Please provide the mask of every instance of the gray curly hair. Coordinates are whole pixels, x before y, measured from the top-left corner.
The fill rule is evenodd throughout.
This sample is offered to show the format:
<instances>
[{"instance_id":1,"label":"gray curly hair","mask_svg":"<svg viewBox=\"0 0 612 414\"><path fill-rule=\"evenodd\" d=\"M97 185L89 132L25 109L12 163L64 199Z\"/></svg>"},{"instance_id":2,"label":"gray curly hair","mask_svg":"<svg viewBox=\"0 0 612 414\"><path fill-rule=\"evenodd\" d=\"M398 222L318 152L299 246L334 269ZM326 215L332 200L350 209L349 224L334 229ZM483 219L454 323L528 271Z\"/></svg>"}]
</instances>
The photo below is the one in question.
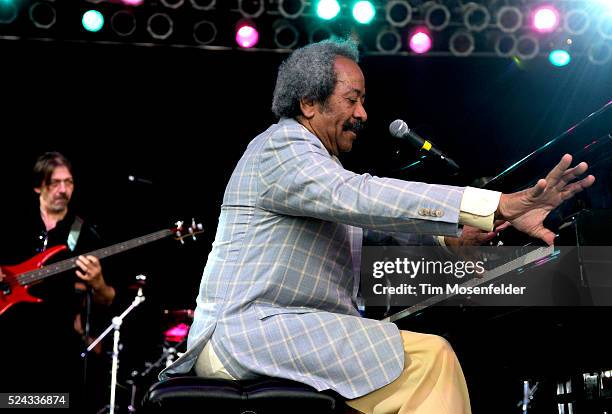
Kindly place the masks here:
<instances>
[{"instance_id":1,"label":"gray curly hair","mask_svg":"<svg viewBox=\"0 0 612 414\"><path fill-rule=\"evenodd\" d=\"M301 115L300 100L304 98L309 99L324 105L334 89L337 81L334 66L336 56L344 56L358 63L359 55L357 45L353 39L328 39L320 42L311 44L296 50L280 65L272 102L272 111L278 117L294 118Z\"/></svg>"}]
</instances>

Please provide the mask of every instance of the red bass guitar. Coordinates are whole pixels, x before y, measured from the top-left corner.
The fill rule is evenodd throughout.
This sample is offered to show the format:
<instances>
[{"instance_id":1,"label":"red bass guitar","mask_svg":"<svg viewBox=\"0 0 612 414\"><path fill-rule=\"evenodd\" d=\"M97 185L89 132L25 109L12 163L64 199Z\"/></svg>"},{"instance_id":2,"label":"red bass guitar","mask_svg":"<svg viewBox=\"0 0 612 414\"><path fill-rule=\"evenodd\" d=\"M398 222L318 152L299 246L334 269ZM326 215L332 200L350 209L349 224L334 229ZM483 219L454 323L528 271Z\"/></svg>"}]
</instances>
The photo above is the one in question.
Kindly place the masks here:
<instances>
[{"instance_id":1,"label":"red bass guitar","mask_svg":"<svg viewBox=\"0 0 612 414\"><path fill-rule=\"evenodd\" d=\"M33 296L28 293L29 287L46 279L47 278L77 267L75 257L44 266L47 261L58 253L67 249L65 245L52 247L17 265L0 267L5 276L0 285L0 316L13 305L22 302L42 302L42 300ZM201 224L196 225L194 221L186 234L182 234L182 222L177 222L177 226L172 229L161 230L144 236L87 253L100 259L138 247L169 236L173 236L183 244L186 237L195 239L196 235L203 232Z\"/></svg>"}]
</instances>

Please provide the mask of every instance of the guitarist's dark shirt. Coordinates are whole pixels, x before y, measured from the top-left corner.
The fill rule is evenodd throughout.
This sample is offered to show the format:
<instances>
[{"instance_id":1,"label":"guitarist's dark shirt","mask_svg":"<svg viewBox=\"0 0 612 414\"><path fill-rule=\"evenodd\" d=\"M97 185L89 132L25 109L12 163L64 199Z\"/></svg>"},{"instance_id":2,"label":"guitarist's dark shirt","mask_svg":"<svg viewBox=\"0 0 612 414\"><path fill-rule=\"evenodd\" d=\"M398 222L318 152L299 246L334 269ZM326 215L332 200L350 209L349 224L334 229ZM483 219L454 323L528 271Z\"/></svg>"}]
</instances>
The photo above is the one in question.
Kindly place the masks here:
<instances>
[{"instance_id":1,"label":"guitarist's dark shirt","mask_svg":"<svg viewBox=\"0 0 612 414\"><path fill-rule=\"evenodd\" d=\"M84 292L74 288L78 280L73 269L53 276L28 289L30 294L42 299L44 303L21 303L14 305L0 316L0 354L2 358L0 381L0 392L21 391L42 391L65 392L62 388L74 388L72 384L81 382L81 361L79 355L85 347L81 337L74 329L75 316L83 310ZM66 245L75 216L72 211L50 231L46 233L44 224L37 207L28 212L30 220L19 220L19 228L12 231L3 231L2 238L1 261L2 265L12 265L20 263L43 251L46 238L46 249L59 245ZM59 253L46 263L50 263L89 252L102 246L102 241L95 228L87 222L83 222L75 249Z\"/></svg>"}]
</instances>

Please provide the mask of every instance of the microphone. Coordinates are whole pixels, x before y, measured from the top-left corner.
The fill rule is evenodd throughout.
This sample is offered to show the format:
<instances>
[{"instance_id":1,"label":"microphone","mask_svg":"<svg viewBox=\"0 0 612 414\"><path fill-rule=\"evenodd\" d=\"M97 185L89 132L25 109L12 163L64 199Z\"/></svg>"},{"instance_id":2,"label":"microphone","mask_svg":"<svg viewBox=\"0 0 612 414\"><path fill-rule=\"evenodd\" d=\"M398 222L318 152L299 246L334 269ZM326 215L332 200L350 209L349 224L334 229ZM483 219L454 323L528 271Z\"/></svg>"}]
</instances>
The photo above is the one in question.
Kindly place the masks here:
<instances>
[{"instance_id":1,"label":"microphone","mask_svg":"<svg viewBox=\"0 0 612 414\"><path fill-rule=\"evenodd\" d=\"M426 151L427 153L444 162L454 170L459 170L460 168L457 163L445 155L439 150L429 141L418 135L414 130L410 129L406 123L402 119L397 119L390 124L389 129L391 135L397 138L405 139L420 150Z\"/></svg>"},{"instance_id":2,"label":"microphone","mask_svg":"<svg viewBox=\"0 0 612 414\"><path fill-rule=\"evenodd\" d=\"M151 180L134 176L135 175L128 175L128 181L132 182L136 182L146 184L153 184L153 182Z\"/></svg>"}]
</instances>

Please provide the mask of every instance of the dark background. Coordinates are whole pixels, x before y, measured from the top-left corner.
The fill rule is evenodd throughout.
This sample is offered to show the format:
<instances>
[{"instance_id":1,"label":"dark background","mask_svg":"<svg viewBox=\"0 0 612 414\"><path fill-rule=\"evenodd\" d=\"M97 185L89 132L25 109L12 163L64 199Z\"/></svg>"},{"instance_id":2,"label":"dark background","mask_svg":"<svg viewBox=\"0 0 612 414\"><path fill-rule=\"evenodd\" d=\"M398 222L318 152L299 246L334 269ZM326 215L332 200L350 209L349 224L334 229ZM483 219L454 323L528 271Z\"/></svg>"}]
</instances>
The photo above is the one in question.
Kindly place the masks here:
<instances>
[{"instance_id":1,"label":"dark background","mask_svg":"<svg viewBox=\"0 0 612 414\"><path fill-rule=\"evenodd\" d=\"M33 199L30 173L36 157L46 151L60 151L73 161L76 184L74 205L87 220L97 223L108 245L168 227L178 218L198 220L206 229L200 240L181 246L167 239L104 261L105 271L119 286L127 286L137 273L148 275L147 302L126 321L124 332L125 351L124 369L137 369L160 354L161 332L167 324L162 311L166 309L194 309L200 276L214 236L224 186L248 142L275 120L270 108L277 67L286 54L147 47L77 43L3 40L0 44L1 159L0 164L2 218L18 221L23 207ZM607 103L612 97L612 66L594 66L584 59L574 59L568 67L555 68L542 58L517 65L512 59L387 56L366 56L360 62L366 78L368 127L356 142L352 152L341 157L345 167L359 172L464 185L479 177L494 175ZM433 169L412 174L400 170L414 159L414 149L389 137L387 124L400 117L456 160L463 170L458 177L449 177ZM124 288L118 303L128 305L133 291ZM130 174L151 181L152 185L127 181ZM477 366L467 366L466 372L478 372Z\"/></svg>"}]
</instances>

